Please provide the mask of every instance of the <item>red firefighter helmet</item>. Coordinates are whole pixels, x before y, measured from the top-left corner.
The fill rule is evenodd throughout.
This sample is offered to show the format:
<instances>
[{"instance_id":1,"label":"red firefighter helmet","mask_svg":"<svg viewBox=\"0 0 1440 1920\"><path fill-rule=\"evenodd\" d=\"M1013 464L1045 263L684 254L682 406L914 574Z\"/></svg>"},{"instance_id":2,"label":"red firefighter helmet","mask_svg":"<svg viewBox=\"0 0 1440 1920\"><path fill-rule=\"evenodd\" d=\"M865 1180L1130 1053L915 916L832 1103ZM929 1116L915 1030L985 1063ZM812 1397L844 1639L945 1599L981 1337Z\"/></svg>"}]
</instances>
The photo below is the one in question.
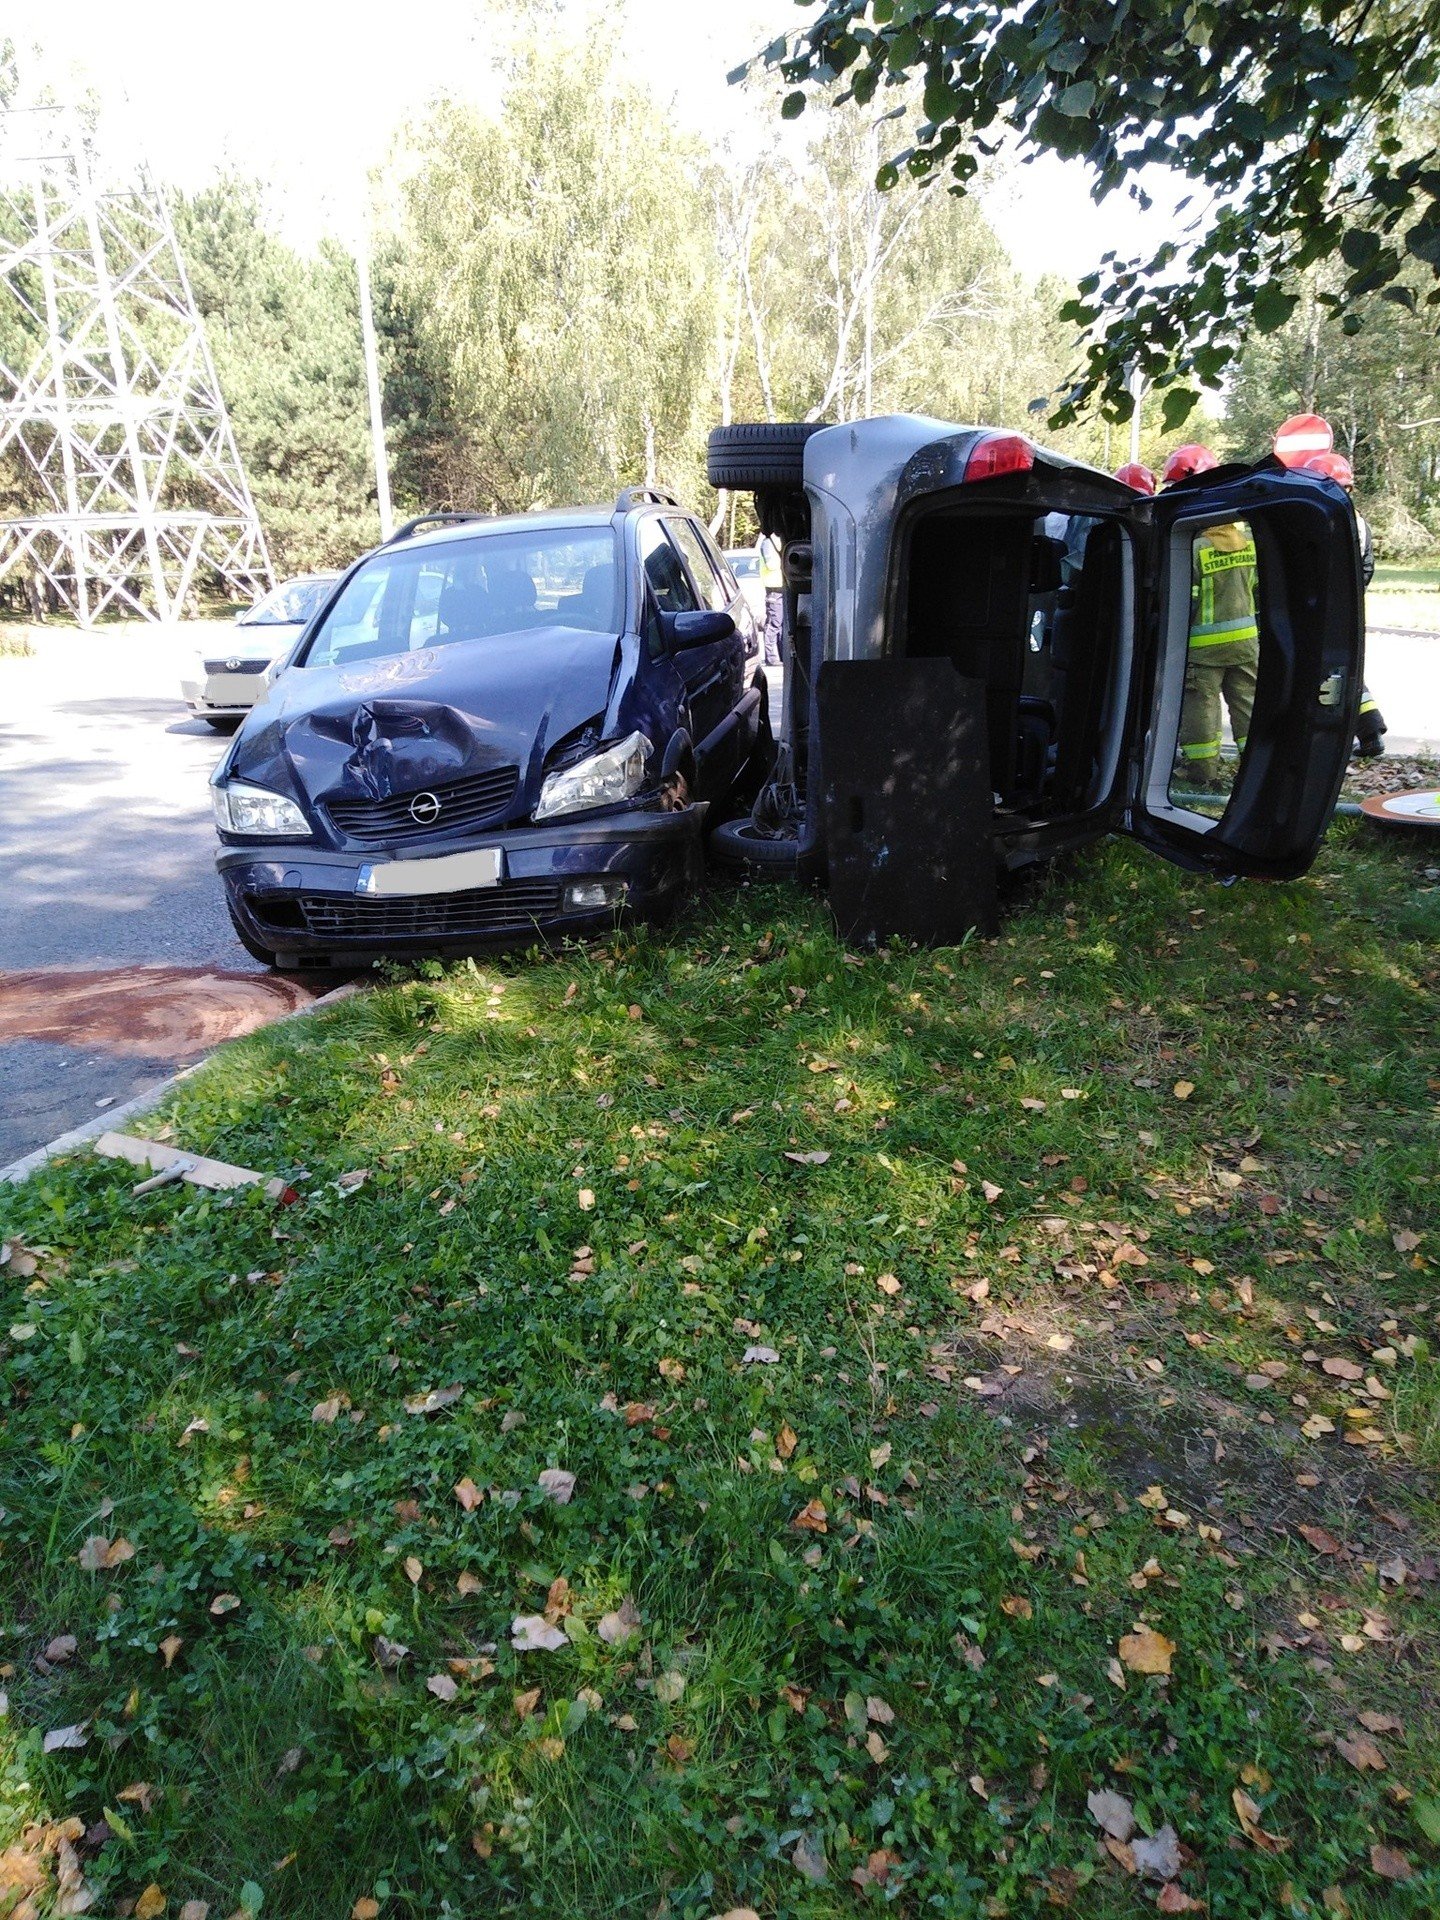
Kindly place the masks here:
<instances>
[{"instance_id":1,"label":"red firefighter helmet","mask_svg":"<svg viewBox=\"0 0 1440 1920\"><path fill-rule=\"evenodd\" d=\"M1298 464L1300 470L1320 474L1332 480L1346 490L1352 490L1354 486L1354 476L1352 464L1345 454L1330 450L1311 453Z\"/></svg>"},{"instance_id":2,"label":"red firefighter helmet","mask_svg":"<svg viewBox=\"0 0 1440 1920\"><path fill-rule=\"evenodd\" d=\"M1139 462L1131 462L1123 465L1116 470L1114 478L1141 494L1152 495L1157 491L1157 477L1151 469Z\"/></svg>"},{"instance_id":3,"label":"red firefighter helmet","mask_svg":"<svg viewBox=\"0 0 1440 1920\"><path fill-rule=\"evenodd\" d=\"M1198 443L1188 443L1173 450L1165 460L1161 476L1161 483L1168 486L1188 476L1209 471L1219 466L1218 459L1210 449Z\"/></svg>"},{"instance_id":4,"label":"red firefighter helmet","mask_svg":"<svg viewBox=\"0 0 1440 1920\"><path fill-rule=\"evenodd\" d=\"M1292 468L1305 465L1312 454L1319 452L1327 453L1333 448L1334 436L1330 424L1319 414L1309 413L1290 417L1276 429L1273 445L1275 456L1286 466Z\"/></svg>"}]
</instances>

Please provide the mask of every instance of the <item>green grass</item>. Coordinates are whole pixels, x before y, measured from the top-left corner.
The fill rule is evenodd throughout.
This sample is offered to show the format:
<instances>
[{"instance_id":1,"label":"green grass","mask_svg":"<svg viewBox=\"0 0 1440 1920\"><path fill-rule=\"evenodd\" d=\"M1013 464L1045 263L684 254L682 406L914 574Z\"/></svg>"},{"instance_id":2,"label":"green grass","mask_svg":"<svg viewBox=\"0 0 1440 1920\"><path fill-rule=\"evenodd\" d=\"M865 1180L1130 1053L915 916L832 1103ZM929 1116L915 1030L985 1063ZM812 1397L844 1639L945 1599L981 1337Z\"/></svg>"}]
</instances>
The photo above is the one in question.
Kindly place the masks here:
<instances>
[{"instance_id":1,"label":"green grass","mask_svg":"<svg viewBox=\"0 0 1440 1920\"><path fill-rule=\"evenodd\" d=\"M1374 592L1409 591L1440 591L1440 560L1429 564L1409 564L1377 562L1370 590Z\"/></svg>"},{"instance_id":2,"label":"green grass","mask_svg":"<svg viewBox=\"0 0 1440 1920\"><path fill-rule=\"evenodd\" d=\"M1393 627L1421 631L1440 630L1440 566L1406 565L1378 563L1367 596L1367 622L1372 627Z\"/></svg>"},{"instance_id":3,"label":"green grass","mask_svg":"<svg viewBox=\"0 0 1440 1920\"><path fill-rule=\"evenodd\" d=\"M1305 883L1219 889L1112 844L1051 875L988 945L847 955L815 899L779 889L717 890L671 929L577 952L434 970L228 1047L174 1098L168 1121L183 1145L293 1177L295 1205L173 1188L133 1197L133 1170L89 1158L46 1170L0 1203L39 1269L0 1268L0 1685L0 1858L53 1876L58 1822L113 1836L79 1864L107 1916L156 1883L171 1903L329 1920L370 1896L386 1915L762 1916L1144 1914L1158 1893L1103 1851L1085 1796L1110 1786L1187 1850L1179 1886L1218 1920L1334 1912L1392 1920L1440 1908L1434 1472L1440 1460L1436 1363L1439 900L1422 847L1341 827ZM1168 1679L1110 1665L1138 1622L1175 1643ZM1394 1714L1379 1770L1358 1771L1336 1748L1366 1712ZM560 1651L514 1652L510 1623L547 1607L568 1637ZM93 1534L134 1546L112 1571L85 1572L76 1557ZM1249 1792L1279 1852L1243 1837L1231 1795ZM1394 1885L1371 1869L1372 1846L1402 1851L1413 1877ZM600 1626L628 1596L640 1630L612 1646ZM81 1722L87 1745L43 1753L42 1733ZM565 1506L538 1485L548 1468L576 1475ZM456 1385L464 1395L428 1415L405 1403ZM796 1868L797 1847L824 1853L823 1883Z\"/></svg>"}]
</instances>

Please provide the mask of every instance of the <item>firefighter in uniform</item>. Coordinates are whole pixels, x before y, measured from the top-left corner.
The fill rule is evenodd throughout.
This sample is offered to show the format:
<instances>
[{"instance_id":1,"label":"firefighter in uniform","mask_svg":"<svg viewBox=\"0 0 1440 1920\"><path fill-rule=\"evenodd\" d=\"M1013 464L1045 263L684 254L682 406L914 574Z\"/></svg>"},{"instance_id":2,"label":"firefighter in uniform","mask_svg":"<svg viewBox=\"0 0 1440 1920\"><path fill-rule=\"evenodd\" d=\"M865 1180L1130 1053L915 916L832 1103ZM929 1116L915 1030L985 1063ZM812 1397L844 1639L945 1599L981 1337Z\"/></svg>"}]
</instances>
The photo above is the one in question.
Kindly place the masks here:
<instances>
[{"instance_id":1,"label":"firefighter in uniform","mask_svg":"<svg viewBox=\"0 0 1440 1920\"><path fill-rule=\"evenodd\" d=\"M1385 751L1384 736L1387 730L1383 716L1367 686L1362 689L1362 699L1357 724L1356 754L1360 759L1381 757ZM1332 480L1353 497L1354 475L1350 460L1343 454L1329 449L1308 454L1299 464L1303 470L1318 473ZM1367 522L1357 509L1355 514L1363 583L1367 589L1373 578L1375 564L1372 535Z\"/></svg>"},{"instance_id":2,"label":"firefighter in uniform","mask_svg":"<svg viewBox=\"0 0 1440 1920\"><path fill-rule=\"evenodd\" d=\"M1125 463L1115 470L1115 478L1132 489L1145 495L1152 496L1157 492L1157 477L1151 469L1139 462Z\"/></svg>"},{"instance_id":3,"label":"firefighter in uniform","mask_svg":"<svg viewBox=\"0 0 1440 1920\"><path fill-rule=\"evenodd\" d=\"M1228 711L1236 749L1243 754L1253 711L1258 677L1257 552L1249 530L1242 522L1207 526L1196 535L1193 545L1191 619L1179 743L1186 779L1200 788L1216 785L1219 776L1223 705ZM1217 467L1216 456L1203 446L1192 444L1177 448L1165 461L1161 479L1164 486Z\"/></svg>"}]
</instances>

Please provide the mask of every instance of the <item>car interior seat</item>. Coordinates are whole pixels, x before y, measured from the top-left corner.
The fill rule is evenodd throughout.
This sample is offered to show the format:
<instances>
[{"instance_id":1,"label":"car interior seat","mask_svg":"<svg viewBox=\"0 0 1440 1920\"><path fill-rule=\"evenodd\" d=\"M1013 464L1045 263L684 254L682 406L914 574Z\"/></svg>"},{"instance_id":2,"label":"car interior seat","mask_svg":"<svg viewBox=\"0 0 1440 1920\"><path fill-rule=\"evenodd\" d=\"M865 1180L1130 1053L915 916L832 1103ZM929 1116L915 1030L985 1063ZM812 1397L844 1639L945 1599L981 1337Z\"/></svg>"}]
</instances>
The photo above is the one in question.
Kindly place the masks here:
<instances>
[{"instance_id":1,"label":"car interior seat","mask_svg":"<svg viewBox=\"0 0 1440 1920\"><path fill-rule=\"evenodd\" d=\"M678 554L665 542L653 547L645 559L645 572L657 606L661 612L678 612L694 610L696 602Z\"/></svg>"},{"instance_id":2,"label":"car interior seat","mask_svg":"<svg viewBox=\"0 0 1440 1920\"><path fill-rule=\"evenodd\" d=\"M534 624L537 608L538 591L535 580L525 569L517 567L487 569L490 609L489 631L498 633Z\"/></svg>"},{"instance_id":3,"label":"car interior seat","mask_svg":"<svg viewBox=\"0 0 1440 1920\"><path fill-rule=\"evenodd\" d=\"M490 631L492 622L491 597L482 581L470 579L455 579L448 582L439 600L438 615L440 633L449 639L456 640L477 637Z\"/></svg>"},{"instance_id":4,"label":"car interior seat","mask_svg":"<svg viewBox=\"0 0 1440 1920\"><path fill-rule=\"evenodd\" d=\"M906 652L912 657L949 657L960 674L985 682L992 784L1003 805L1013 805L1020 748L1020 702L1024 688L1028 650L1035 520L1031 513L972 514L941 511L925 518L915 529L910 552Z\"/></svg>"},{"instance_id":5,"label":"car interior seat","mask_svg":"<svg viewBox=\"0 0 1440 1920\"><path fill-rule=\"evenodd\" d=\"M557 609L567 624L590 631L603 632L615 626L615 570L612 563L600 562L587 569L579 592L562 600Z\"/></svg>"},{"instance_id":6,"label":"car interior seat","mask_svg":"<svg viewBox=\"0 0 1440 1920\"><path fill-rule=\"evenodd\" d=\"M1009 803L1018 807L1035 807L1043 800L1054 755L1057 726L1054 636L1058 605L1063 592L1065 545L1063 540L1037 530L1031 547L1029 601L1025 651L1021 663L1021 688L1015 705L1016 753Z\"/></svg>"},{"instance_id":7,"label":"car interior seat","mask_svg":"<svg viewBox=\"0 0 1440 1920\"><path fill-rule=\"evenodd\" d=\"M1085 540L1083 564L1057 618L1057 653L1064 667L1053 793L1057 805L1069 808L1091 803L1097 797L1091 791L1100 757L1106 710L1119 666L1124 579L1125 537L1119 525L1101 520L1090 527Z\"/></svg>"}]
</instances>

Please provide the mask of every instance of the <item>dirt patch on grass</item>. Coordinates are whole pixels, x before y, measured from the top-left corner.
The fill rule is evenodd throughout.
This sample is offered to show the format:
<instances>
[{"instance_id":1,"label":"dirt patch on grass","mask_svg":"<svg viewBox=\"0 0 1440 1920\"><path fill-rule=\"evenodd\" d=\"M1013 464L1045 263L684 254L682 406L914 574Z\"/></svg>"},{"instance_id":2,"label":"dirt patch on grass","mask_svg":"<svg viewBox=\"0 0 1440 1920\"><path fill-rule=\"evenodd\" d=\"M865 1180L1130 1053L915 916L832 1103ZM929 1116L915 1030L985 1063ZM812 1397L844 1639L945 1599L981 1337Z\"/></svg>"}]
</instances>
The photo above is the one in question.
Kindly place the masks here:
<instances>
[{"instance_id":1,"label":"dirt patch on grass","mask_svg":"<svg viewBox=\"0 0 1440 1920\"><path fill-rule=\"evenodd\" d=\"M226 1040L247 1034L311 1002L313 990L293 980L216 970L167 968L85 970L36 970L0 974L0 1040L39 1039L104 1050L117 1055L168 1061L208 1050Z\"/></svg>"},{"instance_id":2,"label":"dirt patch on grass","mask_svg":"<svg viewBox=\"0 0 1440 1920\"><path fill-rule=\"evenodd\" d=\"M963 1376L962 1392L1012 1427L1019 1441L1050 1446L1072 1440L1131 1499L1158 1485L1174 1508L1259 1540L1267 1533L1296 1543L1302 1527L1321 1528L1339 1540L1345 1555L1379 1557L1413 1544L1413 1524L1404 1507L1435 1495L1435 1477L1396 1457L1329 1439L1313 1444L1302 1434L1299 1414L1241 1400L1171 1371L1153 1377L1126 1354L1126 1334L1136 1331L1122 1322L1081 1346L1042 1313L1027 1312L1022 1319L1006 1318L1003 1333L960 1330L939 1349Z\"/></svg>"}]
</instances>

